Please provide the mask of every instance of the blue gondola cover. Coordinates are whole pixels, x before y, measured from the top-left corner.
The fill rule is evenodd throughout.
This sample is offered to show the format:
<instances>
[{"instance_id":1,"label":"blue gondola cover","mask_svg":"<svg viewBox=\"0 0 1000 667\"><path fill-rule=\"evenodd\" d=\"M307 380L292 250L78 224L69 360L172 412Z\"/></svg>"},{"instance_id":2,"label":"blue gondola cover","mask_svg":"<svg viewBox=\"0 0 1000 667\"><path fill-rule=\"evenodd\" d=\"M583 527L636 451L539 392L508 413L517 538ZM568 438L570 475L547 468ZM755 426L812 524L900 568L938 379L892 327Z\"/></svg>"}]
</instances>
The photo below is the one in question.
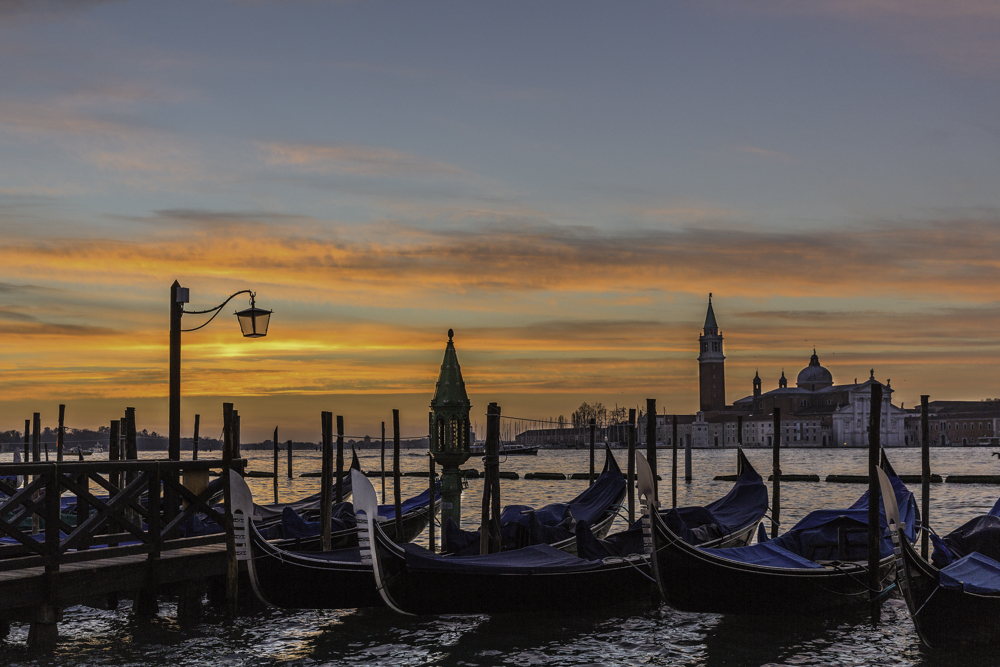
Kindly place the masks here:
<instances>
[{"instance_id":1,"label":"blue gondola cover","mask_svg":"<svg viewBox=\"0 0 1000 667\"><path fill-rule=\"evenodd\" d=\"M1000 593L1000 562L978 553L971 553L940 570L939 582L941 587L947 589L961 590L968 593L983 594L995 594Z\"/></svg>"}]
</instances>

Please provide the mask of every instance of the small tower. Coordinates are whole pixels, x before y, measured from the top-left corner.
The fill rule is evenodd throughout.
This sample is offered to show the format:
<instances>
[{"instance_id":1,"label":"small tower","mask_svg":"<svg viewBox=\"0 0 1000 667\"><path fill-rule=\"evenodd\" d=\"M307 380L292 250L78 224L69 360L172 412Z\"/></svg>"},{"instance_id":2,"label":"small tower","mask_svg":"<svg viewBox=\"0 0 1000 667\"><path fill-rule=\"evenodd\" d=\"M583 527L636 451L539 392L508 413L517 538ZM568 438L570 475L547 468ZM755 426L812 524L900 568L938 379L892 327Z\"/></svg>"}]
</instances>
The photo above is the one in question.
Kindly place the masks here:
<instances>
[{"instance_id":1,"label":"small tower","mask_svg":"<svg viewBox=\"0 0 1000 667\"><path fill-rule=\"evenodd\" d=\"M753 380L753 412L757 412L762 411L761 395L762 393L762 382L759 376L759 371L757 371Z\"/></svg>"},{"instance_id":2,"label":"small tower","mask_svg":"<svg viewBox=\"0 0 1000 667\"><path fill-rule=\"evenodd\" d=\"M787 379L784 374L783 369L782 372L780 379L779 377L779 388L787 388Z\"/></svg>"},{"instance_id":3,"label":"small tower","mask_svg":"<svg viewBox=\"0 0 1000 667\"><path fill-rule=\"evenodd\" d=\"M469 413L471 408L453 341L453 330L449 329L448 334L449 338L434 395L430 404L429 427L430 452L436 463L442 466L442 499L441 526L445 527L448 517L452 518L461 526L461 497L462 487L459 466L470 458L470 428ZM442 547L447 547L444 543L444 532L442 529Z\"/></svg>"},{"instance_id":4,"label":"small tower","mask_svg":"<svg viewBox=\"0 0 1000 667\"><path fill-rule=\"evenodd\" d=\"M700 410L705 412L725 409L725 386L723 344L723 338L719 331L712 304L712 295L710 294L707 314L704 327L703 335L699 337L700 347L699 363L700 385Z\"/></svg>"}]
</instances>

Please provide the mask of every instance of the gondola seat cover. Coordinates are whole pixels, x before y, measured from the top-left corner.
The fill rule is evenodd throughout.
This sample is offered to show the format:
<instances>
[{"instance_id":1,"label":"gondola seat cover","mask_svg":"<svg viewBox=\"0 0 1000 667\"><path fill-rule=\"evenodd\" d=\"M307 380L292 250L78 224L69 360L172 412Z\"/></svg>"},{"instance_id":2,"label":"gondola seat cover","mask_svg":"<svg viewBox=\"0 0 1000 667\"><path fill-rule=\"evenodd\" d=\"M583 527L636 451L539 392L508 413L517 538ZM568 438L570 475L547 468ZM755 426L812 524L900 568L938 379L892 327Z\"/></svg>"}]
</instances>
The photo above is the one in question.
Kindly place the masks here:
<instances>
[{"instance_id":1,"label":"gondola seat cover","mask_svg":"<svg viewBox=\"0 0 1000 667\"><path fill-rule=\"evenodd\" d=\"M768 491L760 476L748 461L740 449L741 464L739 477L731 490L723 497L705 506L695 506L672 509L661 512L665 522L670 530L689 544L696 545L704 543L730 533L760 517L768 509Z\"/></svg>"},{"instance_id":2,"label":"gondola seat cover","mask_svg":"<svg viewBox=\"0 0 1000 667\"><path fill-rule=\"evenodd\" d=\"M809 568L820 567L815 561L851 561L864 560L867 556L868 493L867 491L848 509L818 510L810 513L787 532L769 541L744 547L704 550L722 558L776 568ZM915 499L912 494L898 478L890 477L902 520L906 525L906 533L912 542L915 537L914 525L918 516ZM880 502L880 526L881 530L880 555L884 557L893 554L883 507Z\"/></svg>"},{"instance_id":3,"label":"gondola seat cover","mask_svg":"<svg viewBox=\"0 0 1000 667\"><path fill-rule=\"evenodd\" d=\"M972 553L944 567L940 571L939 583L941 587L946 589L961 590L968 593L983 594L1000 594L1000 562L979 553Z\"/></svg>"},{"instance_id":4,"label":"gondola seat cover","mask_svg":"<svg viewBox=\"0 0 1000 667\"><path fill-rule=\"evenodd\" d=\"M937 567L942 568L963 556L973 553L979 553L1000 562L1000 499L988 514L977 517L967 522L944 537L930 534L935 548L931 560Z\"/></svg>"},{"instance_id":5,"label":"gondola seat cover","mask_svg":"<svg viewBox=\"0 0 1000 667\"><path fill-rule=\"evenodd\" d=\"M749 546L720 549L705 549L704 552L731 560L741 562L780 568L821 568L822 566L815 562L802 557L780 546L774 540Z\"/></svg>"},{"instance_id":6,"label":"gondola seat cover","mask_svg":"<svg viewBox=\"0 0 1000 667\"><path fill-rule=\"evenodd\" d=\"M452 574L521 574L544 573L550 571L582 571L599 568L602 564L599 560L584 560L548 545L535 545L516 550L485 555L467 556L441 556L415 544L406 544L401 546L405 553L406 566L410 570L434 571L438 570Z\"/></svg>"}]
</instances>

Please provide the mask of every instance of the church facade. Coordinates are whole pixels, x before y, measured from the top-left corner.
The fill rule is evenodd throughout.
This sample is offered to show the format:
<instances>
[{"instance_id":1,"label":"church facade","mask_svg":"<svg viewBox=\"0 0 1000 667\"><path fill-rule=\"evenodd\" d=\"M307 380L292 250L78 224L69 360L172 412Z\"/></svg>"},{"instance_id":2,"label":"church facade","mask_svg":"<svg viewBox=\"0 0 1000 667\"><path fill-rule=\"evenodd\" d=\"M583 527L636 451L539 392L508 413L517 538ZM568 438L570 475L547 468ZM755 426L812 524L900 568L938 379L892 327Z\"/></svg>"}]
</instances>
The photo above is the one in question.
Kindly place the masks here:
<instances>
[{"instance_id":1,"label":"church facade","mask_svg":"<svg viewBox=\"0 0 1000 667\"><path fill-rule=\"evenodd\" d=\"M872 368L868 380L836 385L831 372L821 365L815 349L808 363L797 375L795 385L790 387L783 371L775 389L764 392L759 372L752 381L752 394L726 406L723 341L710 296L705 325L699 340L700 409L693 420L685 419L683 434L678 430L678 440L690 438L694 447L734 446L739 443L738 418L742 417L742 441L746 447L770 447L774 437L773 411L778 408L781 414L781 443L786 446L829 446L868 447L868 431L873 385L882 386L880 438L883 446L891 447L908 445L905 428L905 410L892 404L891 381L878 382ZM663 443L672 444L671 432L664 420Z\"/></svg>"}]
</instances>

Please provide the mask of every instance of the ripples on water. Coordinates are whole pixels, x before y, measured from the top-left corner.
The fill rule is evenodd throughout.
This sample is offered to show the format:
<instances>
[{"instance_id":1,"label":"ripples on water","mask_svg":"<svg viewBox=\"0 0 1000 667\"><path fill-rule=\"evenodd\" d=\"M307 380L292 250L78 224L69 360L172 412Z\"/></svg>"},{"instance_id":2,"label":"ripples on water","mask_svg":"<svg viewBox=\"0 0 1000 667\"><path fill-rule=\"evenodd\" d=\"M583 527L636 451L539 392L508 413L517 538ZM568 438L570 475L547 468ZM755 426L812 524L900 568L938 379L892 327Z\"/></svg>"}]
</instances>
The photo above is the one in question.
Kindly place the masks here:
<instances>
[{"instance_id":1,"label":"ripples on water","mask_svg":"<svg viewBox=\"0 0 1000 667\"><path fill-rule=\"evenodd\" d=\"M532 614L406 618L383 609L347 611L265 611L230 622L219 611L207 608L205 621L190 628L175 623L176 605L161 601L161 616L152 620L134 620L125 601L116 612L77 607L65 610L58 649L51 655L33 656L26 651L27 626L14 625L6 642L0 643L0 664L19 665L250 665L395 665L490 666L682 665L713 667L772 665L924 665L934 667L1000 665L996 652L933 653L921 647L903 602L898 598L885 601L882 624L875 629L861 616L814 620L788 619L756 619L678 612L664 605L628 607L570 617ZM993 506L1000 489L995 486L932 484L932 523L939 532L947 532ZM866 488L862 485L820 483L782 484L782 523L788 527L813 508L847 506ZM678 484L679 505L704 504L724 494L732 483L711 481L714 475L734 472L735 451L695 450L693 484ZM783 473L865 474L868 454L862 450L783 450ZM502 502L535 505L569 499L587 486L581 481L550 482L502 480ZM942 474L1000 474L1000 467L987 448L932 449L932 470ZM585 472L590 467L587 451L544 451L536 457L510 457L500 468L521 473L535 471ZM278 479L282 501L318 491L318 479ZM903 475L920 473L919 450L891 450L893 465ZM470 527L483 487L473 479L464 495L466 527ZM661 497L670 501L669 452L660 449ZM318 452L296 452L296 473L319 469ZM748 450L750 461L765 477L771 465L771 450ZM401 456L402 470L426 470L426 454L410 451ZM272 480L251 479L254 495L265 503L273 498ZM426 488L426 478L403 478L404 499ZM249 452L250 470L270 469L270 453ZM379 455L365 452L361 460L365 470L378 469ZM624 469L625 452L614 451ZM483 468L475 459L467 466ZM380 480L371 478L380 493Z\"/></svg>"}]
</instances>

